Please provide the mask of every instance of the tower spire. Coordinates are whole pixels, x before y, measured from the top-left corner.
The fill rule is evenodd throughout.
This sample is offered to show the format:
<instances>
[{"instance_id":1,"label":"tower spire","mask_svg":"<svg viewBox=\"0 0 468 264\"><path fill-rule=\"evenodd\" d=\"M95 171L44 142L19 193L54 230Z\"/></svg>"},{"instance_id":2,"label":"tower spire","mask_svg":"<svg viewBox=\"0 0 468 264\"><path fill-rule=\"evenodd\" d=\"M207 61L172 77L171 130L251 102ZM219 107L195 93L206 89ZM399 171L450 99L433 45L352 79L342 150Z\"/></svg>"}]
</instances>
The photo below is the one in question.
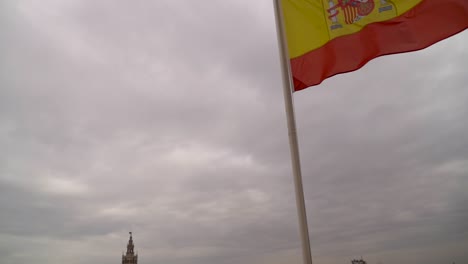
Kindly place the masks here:
<instances>
[{"instance_id":1,"label":"tower spire","mask_svg":"<svg viewBox=\"0 0 468 264\"><path fill-rule=\"evenodd\" d=\"M132 232L129 232L130 237L127 245L127 250L126 254L129 255L129 254L133 255L134 253L134 247L132 235Z\"/></svg>"},{"instance_id":2,"label":"tower spire","mask_svg":"<svg viewBox=\"0 0 468 264\"><path fill-rule=\"evenodd\" d=\"M137 258L138 258L137 254L134 253L134 245L133 241L132 232L129 232L130 237L127 245L127 250L125 255L122 255L122 264L137 264Z\"/></svg>"}]
</instances>

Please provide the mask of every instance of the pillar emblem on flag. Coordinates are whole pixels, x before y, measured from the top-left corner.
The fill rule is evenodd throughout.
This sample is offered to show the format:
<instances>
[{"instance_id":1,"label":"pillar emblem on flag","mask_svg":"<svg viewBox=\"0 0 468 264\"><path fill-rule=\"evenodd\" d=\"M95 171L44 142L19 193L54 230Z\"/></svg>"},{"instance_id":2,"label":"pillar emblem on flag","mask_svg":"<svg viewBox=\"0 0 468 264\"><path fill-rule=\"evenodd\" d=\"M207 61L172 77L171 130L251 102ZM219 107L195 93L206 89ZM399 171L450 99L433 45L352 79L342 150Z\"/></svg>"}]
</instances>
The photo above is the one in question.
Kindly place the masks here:
<instances>
[{"instance_id":1,"label":"pillar emblem on flag","mask_svg":"<svg viewBox=\"0 0 468 264\"><path fill-rule=\"evenodd\" d=\"M390 0L380 0L380 2L379 13L380 13L393 10L393 5Z\"/></svg>"}]
</instances>

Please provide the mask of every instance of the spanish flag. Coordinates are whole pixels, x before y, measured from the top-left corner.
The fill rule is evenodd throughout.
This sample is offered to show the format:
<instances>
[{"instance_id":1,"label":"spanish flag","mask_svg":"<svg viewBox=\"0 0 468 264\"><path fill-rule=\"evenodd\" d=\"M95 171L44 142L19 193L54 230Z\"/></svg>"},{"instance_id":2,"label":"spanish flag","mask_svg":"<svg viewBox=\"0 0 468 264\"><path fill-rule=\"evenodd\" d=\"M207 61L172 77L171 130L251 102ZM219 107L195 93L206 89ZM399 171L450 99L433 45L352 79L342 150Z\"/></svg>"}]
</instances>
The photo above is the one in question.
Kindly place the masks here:
<instances>
[{"instance_id":1,"label":"spanish flag","mask_svg":"<svg viewBox=\"0 0 468 264\"><path fill-rule=\"evenodd\" d=\"M283 18L286 39L295 91L319 84L325 79L336 74L357 70L371 60L379 56L412 51L423 49L439 41L465 30L468 26L468 0L280 0Z\"/></svg>"}]
</instances>

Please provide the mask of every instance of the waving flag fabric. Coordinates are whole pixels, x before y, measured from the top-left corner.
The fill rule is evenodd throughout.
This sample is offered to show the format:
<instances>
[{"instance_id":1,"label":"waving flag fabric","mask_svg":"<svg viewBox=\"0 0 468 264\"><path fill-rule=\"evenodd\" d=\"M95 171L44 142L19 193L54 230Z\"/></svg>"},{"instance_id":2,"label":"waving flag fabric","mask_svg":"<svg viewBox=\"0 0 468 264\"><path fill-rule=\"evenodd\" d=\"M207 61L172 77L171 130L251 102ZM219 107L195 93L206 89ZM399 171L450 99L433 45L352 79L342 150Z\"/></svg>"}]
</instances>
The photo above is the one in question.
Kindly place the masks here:
<instances>
[{"instance_id":1,"label":"waving flag fabric","mask_svg":"<svg viewBox=\"0 0 468 264\"><path fill-rule=\"evenodd\" d=\"M378 56L420 50L464 30L468 27L468 0L281 0L287 42L295 91L319 84L325 79L336 74L357 70L369 61Z\"/></svg>"}]
</instances>

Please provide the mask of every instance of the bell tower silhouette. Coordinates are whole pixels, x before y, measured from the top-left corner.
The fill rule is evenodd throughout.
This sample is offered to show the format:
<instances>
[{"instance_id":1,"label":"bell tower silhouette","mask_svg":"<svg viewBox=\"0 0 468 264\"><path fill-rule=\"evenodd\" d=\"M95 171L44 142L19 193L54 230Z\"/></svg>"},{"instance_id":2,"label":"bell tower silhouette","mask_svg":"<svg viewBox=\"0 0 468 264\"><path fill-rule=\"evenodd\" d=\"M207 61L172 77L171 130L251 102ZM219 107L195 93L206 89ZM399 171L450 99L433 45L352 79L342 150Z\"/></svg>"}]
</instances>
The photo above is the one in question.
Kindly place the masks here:
<instances>
[{"instance_id":1,"label":"bell tower silhouette","mask_svg":"<svg viewBox=\"0 0 468 264\"><path fill-rule=\"evenodd\" d=\"M138 259L138 255L134 253L134 245L132 236L132 232L129 232L130 237L127 245L127 249L126 253L122 255L122 264L137 264Z\"/></svg>"}]
</instances>

